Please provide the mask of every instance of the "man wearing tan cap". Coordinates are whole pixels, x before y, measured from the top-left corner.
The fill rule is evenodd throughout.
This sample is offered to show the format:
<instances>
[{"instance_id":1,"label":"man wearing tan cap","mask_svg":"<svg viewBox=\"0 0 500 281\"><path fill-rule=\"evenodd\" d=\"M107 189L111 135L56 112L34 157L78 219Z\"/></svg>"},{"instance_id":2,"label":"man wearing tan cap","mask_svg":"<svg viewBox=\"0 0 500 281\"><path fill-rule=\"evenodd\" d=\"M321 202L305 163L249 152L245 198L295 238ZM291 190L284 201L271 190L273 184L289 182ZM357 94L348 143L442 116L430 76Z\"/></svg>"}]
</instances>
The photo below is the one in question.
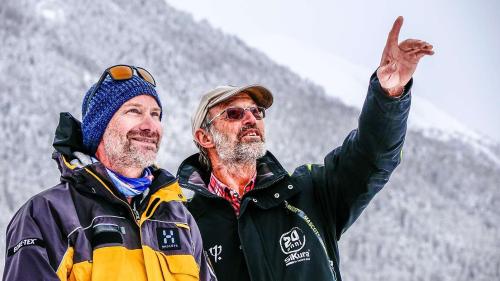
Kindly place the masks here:
<instances>
[{"instance_id":1,"label":"man wearing tan cap","mask_svg":"<svg viewBox=\"0 0 500 281\"><path fill-rule=\"evenodd\" d=\"M263 86L255 85L239 87L229 86L217 87L204 95L192 121L193 138L200 151L183 162L178 173L180 185L184 188L189 199L187 204L201 231L204 247L210 258L219 280L288 280L341 280L339 269L339 254L337 242L350 225L357 219L369 202L388 180L390 175L399 163L406 130L406 122L410 105L411 78L420 59L434 53L430 44L419 40L406 40L398 44L398 36L403 20L400 16L395 22L387 40L380 66L371 78L367 96L359 121L359 127L348 135L342 146L335 149L326 156L322 165L306 165L299 167L290 176L270 152L266 152L264 122L265 110L271 106L273 99L271 92Z\"/></svg>"}]
</instances>

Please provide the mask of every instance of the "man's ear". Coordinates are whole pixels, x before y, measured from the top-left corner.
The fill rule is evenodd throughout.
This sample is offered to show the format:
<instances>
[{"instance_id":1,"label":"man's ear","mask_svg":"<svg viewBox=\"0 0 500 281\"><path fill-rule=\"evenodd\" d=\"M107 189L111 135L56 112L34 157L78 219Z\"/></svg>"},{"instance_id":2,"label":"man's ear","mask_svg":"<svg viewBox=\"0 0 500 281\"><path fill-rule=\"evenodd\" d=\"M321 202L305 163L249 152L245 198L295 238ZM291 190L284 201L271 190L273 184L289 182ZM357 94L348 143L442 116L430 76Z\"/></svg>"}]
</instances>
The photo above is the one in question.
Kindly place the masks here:
<instances>
[{"instance_id":1,"label":"man's ear","mask_svg":"<svg viewBox=\"0 0 500 281\"><path fill-rule=\"evenodd\" d=\"M195 141L201 146L207 149L210 148L214 148L215 146L212 135L210 133L209 134L207 130L199 128L199 129L196 130L194 136Z\"/></svg>"}]
</instances>

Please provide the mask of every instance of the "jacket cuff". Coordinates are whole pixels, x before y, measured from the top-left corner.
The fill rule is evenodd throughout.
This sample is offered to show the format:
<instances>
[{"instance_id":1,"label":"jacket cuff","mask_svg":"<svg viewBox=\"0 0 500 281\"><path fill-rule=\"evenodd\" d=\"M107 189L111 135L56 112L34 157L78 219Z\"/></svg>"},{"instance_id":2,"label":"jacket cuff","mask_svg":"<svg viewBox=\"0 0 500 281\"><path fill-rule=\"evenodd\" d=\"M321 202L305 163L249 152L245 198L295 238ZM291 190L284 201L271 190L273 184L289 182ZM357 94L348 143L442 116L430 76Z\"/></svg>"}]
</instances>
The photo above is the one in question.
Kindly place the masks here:
<instances>
[{"instance_id":1,"label":"jacket cuff","mask_svg":"<svg viewBox=\"0 0 500 281\"><path fill-rule=\"evenodd\" d=\"M379 107L385 113L397 111L402 112L407 111L411 102L411 90L413 83L413 78L404 86L404 90L402 94L398 97L393 97L389 96L381 86L378 78L375 71L370 78L369 93L372 93Z\"/></svg>"},{"instance_id":2,"label":"jacket cuff","mask_svg":"<svg viewBox=\"0 0 500 281\"><path fill-rule=\"evenodd\" d=\"M381 93L381 95L391 100L400 100L411 94L411 90L413 83L413 78L411 78L407 84L404 87L403 93L399 96L397 97L393 97L389 96L381 86L376 71L372 74L372 75L370 79L370 87L372 87L377 93Z\"/></svg>"}]
</instances>

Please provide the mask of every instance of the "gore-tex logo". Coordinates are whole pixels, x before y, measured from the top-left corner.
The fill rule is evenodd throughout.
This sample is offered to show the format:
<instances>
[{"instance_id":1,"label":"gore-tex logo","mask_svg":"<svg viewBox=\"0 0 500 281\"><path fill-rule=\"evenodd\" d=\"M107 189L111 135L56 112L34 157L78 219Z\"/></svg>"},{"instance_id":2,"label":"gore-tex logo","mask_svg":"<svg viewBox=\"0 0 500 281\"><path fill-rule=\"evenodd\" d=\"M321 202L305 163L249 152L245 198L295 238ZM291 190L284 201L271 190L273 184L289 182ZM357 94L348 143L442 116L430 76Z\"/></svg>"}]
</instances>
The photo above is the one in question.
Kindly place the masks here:
<instances>
[{"instance_id":1,"label":"gore-tex logo","mask_svg":"<svg viewBox=\"0 0 500 281\"><path fill-rule=\"evenodd\" d=\"M43 240L36 238L26 238L28 239L24 239L17 243L15 246L8 249L7 256L9 257L15 254L22 248L28 246L36 246L45 247L45 244Z\"/></svg>"},{"instance_id":2,"label":"gore-tex logo","mask_svg":"<svg viewBox=\"0 0 500 281\"><path fill-rule=\"evenodd\" d=\"M303 232L300 228L296 227L293 227L290 231L286 232L281 236L279 241L280 243L281 249L284 254L288 254L296 252L301 250L304 246L306 241L305 236Z\"/></svg>"}]
</instances>

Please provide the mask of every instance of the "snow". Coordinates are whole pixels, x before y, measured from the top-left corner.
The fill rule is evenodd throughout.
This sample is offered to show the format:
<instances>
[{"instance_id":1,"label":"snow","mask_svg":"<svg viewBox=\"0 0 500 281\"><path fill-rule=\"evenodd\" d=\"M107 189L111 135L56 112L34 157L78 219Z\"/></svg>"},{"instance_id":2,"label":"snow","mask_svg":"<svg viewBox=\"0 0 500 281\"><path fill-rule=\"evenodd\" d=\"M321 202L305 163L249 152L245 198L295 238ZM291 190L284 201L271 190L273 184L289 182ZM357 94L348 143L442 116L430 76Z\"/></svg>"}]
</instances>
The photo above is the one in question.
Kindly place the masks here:
<instances>
[{"instance_id":1,"label":"snow","mask_svg":"<svg viewBox=\"0 0 500 281\"><path fill-rule=\"evenodd\" d=\"M13 163L23 163L23 169L3 169L0 177L2 185L0 231L0 250L5 250L5 228L15 211L34 194L57 183L59 175L55 164L50 162L51 145L59 111L67 111L79 116L82 96L98 78L104 67L121 62L129 62L149 68L160 83L159 91L166 102L165 133L158 164L173 172L184 158L194 152L190 130L190 114L196 107L199 94L214 86L225 82L239 84L256 81L276 90L277 105L287 96L284 106L274 107L273 118L266 121L269 126L269 147L288 171L304 163L321 163L325 154L338 145L355 124L358 113L345 107L335 100L316 95L317 99L303 99L303 93L321 93L316 84L322 84L329 94L359 108L365 96L369 77L376 68L377 58L367 67L357 66L326 50L319 50L309 42L298 42L280 37L262 39L271 41L274 51L254 45L258 50L249 48L244 42L258 42L254 40L239 40L210 28L206 22L194 23L190 17L154 0L146 6L136 1L104 2L91 6L86 2L24 1L8 0L11 20L0 22L11 48L4 48L2 64L10 73L0 78L0 84L5 85L0 92L3 117L0 121L4 134L0 146L2 167L11 167ZM500 264L499 249L500 196L497 189L500 178L500 166L491 165L487 158L489 147L479 135L451 120L431 103L419 103L425 87L432 83L417 76L414 88L414 104L410 117L410 126L432 137L410 133L405 144L405 159L388 184L341 240L342 271L346 280L498 280ZM264 53L316 83L309 83L265 57ZM287 108L314 109L303 114L290 114ZM476 151L462 141L470 137L477 141ZM24 23L22 19L37 17L36 25ZM64 25L57 22L58 16L69 19ZM127 26L126 32L116 32L116 26ZM31 60L30 75L26 76L26 66ZM25 171L36 171L28 177ZM62 6L64 13L55 12ZM427 72L420 68L416 74Z\"/></svg>"},{"instance_id":2,"label":"snow","mask_svg":"<svg viewBox=\"0 0 500 281\"><path fill-rule=\"evenodd\" d=\"M39 15L47 20L51 22L58 23L64 23L66 19L65 18L65 14L60 2L56 0L46 0L42 1L39 1L36 6L36 10Z\"/></svg>"},{"instance_id":3,"label":"snow","mask_svg":"<svg viewBox=\"0 0 500 281\"><path fill-rule=\"evenodd\" d=\"M278 35L267 38L261 38L253 42L271 41L271 44L263 44L257 47L266 53L274 60L288 67L293 71L323 87L326 93L339 99L345 104L361 109L364 101L369 77L375 71L375 67L371 69L351 62L339 56L326 52L304 42L300 42L292 38ZM500 165L500 159L491 147L498 144L493 140L467 127L423 97L418 92L418 85L414 83L411 114L409 120L409 129L422 132L426 136L444 141L459 140L471 145L476 151L485 155L496 165Z\"/></svg>"}]
</instances>

